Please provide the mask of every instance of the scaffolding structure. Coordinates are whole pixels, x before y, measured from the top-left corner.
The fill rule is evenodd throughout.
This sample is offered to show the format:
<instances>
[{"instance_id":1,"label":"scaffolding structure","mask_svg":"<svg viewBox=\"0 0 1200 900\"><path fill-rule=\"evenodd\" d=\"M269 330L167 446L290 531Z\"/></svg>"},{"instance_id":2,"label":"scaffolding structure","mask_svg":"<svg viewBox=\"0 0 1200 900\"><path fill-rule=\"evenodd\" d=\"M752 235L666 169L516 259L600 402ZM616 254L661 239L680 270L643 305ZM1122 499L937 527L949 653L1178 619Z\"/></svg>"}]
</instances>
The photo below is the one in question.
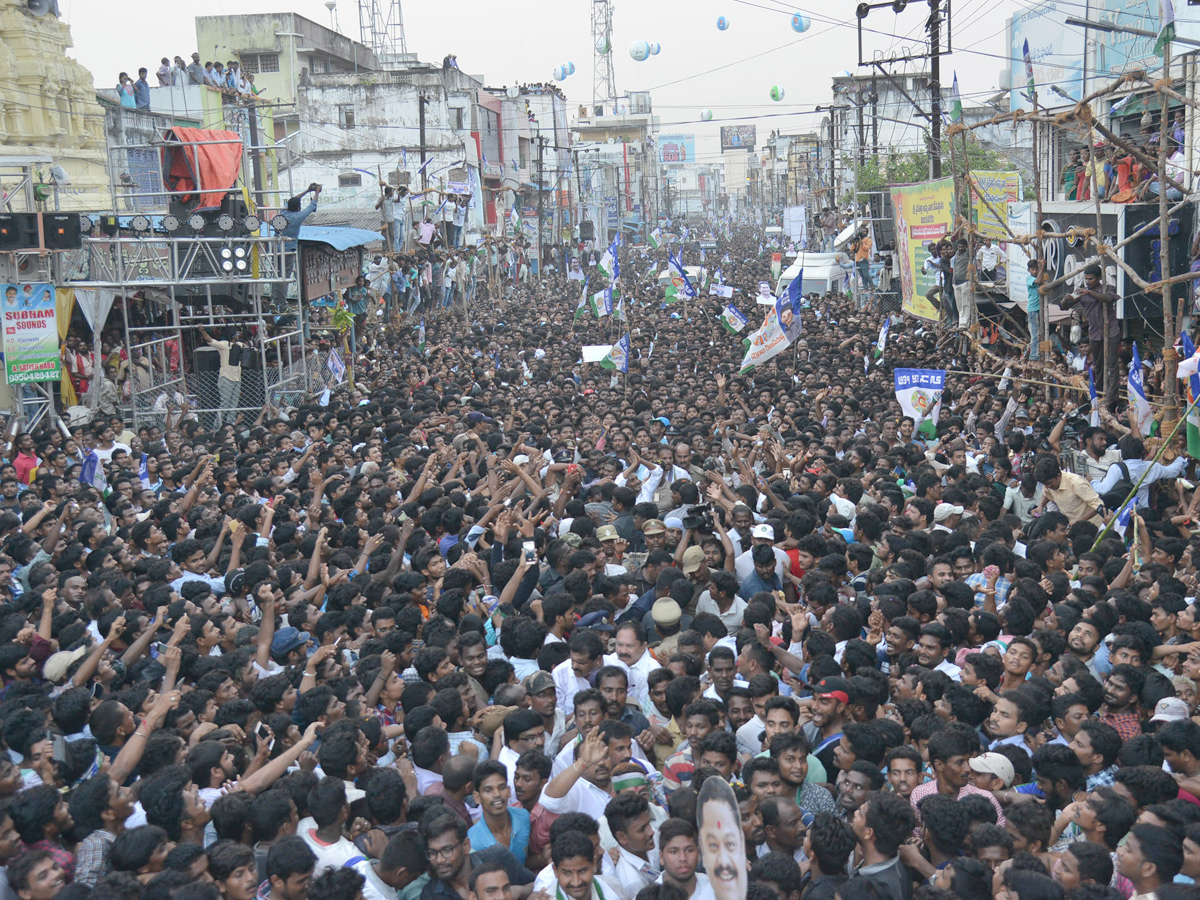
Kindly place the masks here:
<instances>
[{"instance_id":1,"label":"scaffolding structure","mask_svg":"<svg viewBox=\"0 0 1200 900\"><path fill-rule=\"evenodd\" d=\"M1144 70L1128 73L1088 94L1067 110L1053 115L1038 104L1036 89L1032 95L1032 111L1017 110L974 123L954 123L946 129L946 142L954 174L954 231L963 233L968 241L970 291L975 297L978 285L975 258L977 228L970 222L969 209L976 199L1003 225L1009 242L1034 247L1038 261L1045 262L1047 242L1063 238L1079 242L1092 251L1092 260L1117 267L1144 294L1160 294L1162 305L1166 403L1169 419L1178 419L1180 411L1177 366L1179 357L1172 345L1177 328L1174 286L1197 279L1194 272L1170 275L1171 218L1191 203L1188 187L1174 179L1168 157L1168 99L1200 111L1200 104L1172 88L1170 45L1166 45L1160 77L1153 81ZM1126 153L1151 172L1158 184L1157 215L1110 246L1103 240L1101 202L1096 182L1098 166L1090 166L1087 178L1095 214L1095 227L1051 231L1043 216L1042 201L1045 175L1039 162L1039 131L1049 136L1055 129L1076 131L1091 147L1100 139ZM971 171L967 158L967 142L975 130L999 124L1031 122L1034 135L1034 180L1036 219L1030 235L1015 235L1009 227L1007 218L990 202ZM1128 88L1149 87L1158 96L1161 113L1157 154L1147 153L1097 119L1091 105ZM1149 282L1127 263L1120 251L1136 239L1157 230L1161 278ZM1104 322L1104 401L1109 408L1116 403L1119 380L1115 359L1115 339L1110 335L1109 317L1116 312L1102 303ZM979 331L977 323L965 341L969 350L996 363L1013 364L985 349L978 341ZM1079 277L1077 269L1038 285L1044 299L1049 291ZM1030 337L1044 350L1049 348L1049 315L1040 316L1040 333ZM1034 372L1039 379L1049 377L1038 363L1017 363L1014 369ZM1172 188L1183 198L1173 201L1167 197ZM962 165L955 164L956 155L962 154Z\"/></svg>"},{"instance_id":2,"label":"scaffolding structure","mask_svg":"<svg viewBox=\"0 0 1200 900\"><path fill-rule=\"evenodd\" d=\"M0 273L26 282L45 281L63 288L95 292L95 316L91 322L95 371L85 404L93 410L98 407L102 360L101 335L112 307L119 306L130 380L129 407L135 429L143 423L161 426L170 410L186 399L191 411L208 419L205 424L232 423L238 415L252 419L268 406L292 405L319 379L310 371L303 333L295 241L286 240L281 230L288 224L272 209L250 207L251 156L274 153L274 146L256 146L233 137L213 140L175 140L117 146L114 153L152 150L159 167L157 183L162 190L138 192L138 213L117 213L125 187L110 166L111 212L85 215L81 249L61 251L42 250L0 254ZM195 155L203 145L238 144L242 161L237 185L222 188L192 187L184 191L169 191L162 176L162 150L169 145ZM194 351L206 345L205 334L236 338L241 350L241 390L237 399L221 393L217 368ZM52 381L20 397L27 431L47 414L54 415ZM184 194L202 198L203 212L183 209L179 202ZM246 215L230 214L228 197L246 201Z\"/></svg>"}]
</instances>

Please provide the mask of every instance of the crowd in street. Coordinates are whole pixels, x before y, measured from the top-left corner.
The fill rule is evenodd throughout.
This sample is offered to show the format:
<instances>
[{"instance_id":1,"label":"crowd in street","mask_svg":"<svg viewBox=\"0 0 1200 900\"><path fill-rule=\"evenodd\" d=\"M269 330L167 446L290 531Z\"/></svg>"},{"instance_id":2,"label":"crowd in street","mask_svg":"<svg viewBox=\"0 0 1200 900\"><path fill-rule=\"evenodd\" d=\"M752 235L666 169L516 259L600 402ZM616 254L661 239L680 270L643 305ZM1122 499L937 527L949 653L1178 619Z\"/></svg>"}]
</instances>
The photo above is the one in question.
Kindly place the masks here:
<instances>
[{"instance_id":1,"label":"crowd in street","mask_svg":"<svg viewBox=\"0 0 1200 900\"><path fill-rule=\"evenodd\" d=\"M80 429L12 430L0 474L0 890L8 900L986 900L1194 900L1200 896L1200 624L1196 615L1200 498L1180 438L1141 440L1112 413L1093 427L1076 394L1029 384L966 339L949 345L920 320L893 324L885 347L873 347L884 315L841 294L808 298L796 341L767 364L739 374L744 344L719 326L724 300L702 295L664 303L665 250L620 246L622 317L578 315L580 292L605 287L593 257L533 277L517 242L496 239L475 250L444 249L450 294L406 287L436 254L378 260L373 274L392 310L366 296L348 383L248 422L186 417L133 431L115 416ZM773 283L761 228L714 221L708 260L756 327L758 283ZM893 367L950 369L937 421L904 416L893 392ZM711 778L731 783L741 829L718 837L697 821L698 796ZM630 335L628 372L581 362L581 347L615 342Z\"/></svg>"}]
</instances>

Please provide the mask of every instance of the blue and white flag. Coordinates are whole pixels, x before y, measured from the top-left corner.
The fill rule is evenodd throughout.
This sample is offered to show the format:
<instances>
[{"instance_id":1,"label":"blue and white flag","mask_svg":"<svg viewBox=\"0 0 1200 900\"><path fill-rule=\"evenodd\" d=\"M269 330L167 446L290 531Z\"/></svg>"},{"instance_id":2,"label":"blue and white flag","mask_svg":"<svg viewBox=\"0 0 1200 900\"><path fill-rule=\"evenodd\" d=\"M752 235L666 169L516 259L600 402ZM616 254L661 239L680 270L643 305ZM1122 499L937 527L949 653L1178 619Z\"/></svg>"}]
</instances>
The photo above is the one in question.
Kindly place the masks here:
<instances>
[{"instance_id":1,"label":"blue and white flag","mask_svg":"<svg viewBox=\"0 0 1200 900\"><path fill-rule=\"evenodd\" d=\"M1091 427L1099 427L1101 422L1100 405L1094 379L1094 374L1092 370L1089 370L1089 384L1090 410L1089 423Z\"/></svg>"},{"instance_id":2,"label":"blue and white flag","mask_svg":"<svg viewBox=\"0 0 1200 900\"><path fill-rule=\"evenodd\" d=\"M139 478L142 484L143 488L149 489L151 485L149 478L148 465L148 454L142 452L139 467Z\"/></svg>"},{"instance_id":3,"label":"blue and white flag","mask_svg":"<svg viewBox=\"0 0 1200 900\"><path fill-rule=\"evenodd\" d=\"M887 340L890 328L890 314L881 327L877 341L875 352L876 359L882 360L885 350Z\"/></svg>"},{"instance_id":4,"label":"blue and white flag","mask_svg":"<svg viewBox=\"0 0 1200 900\"><path fill-rule=\"evenodd\" d=\"M1133 342L1132 359L1130 364L1127 383L1128 391L1128 402L1133 407L1139 431L1142 437L1148 436L1153 425L1153 411L1144 391L1144 371L1137 344Z\"/></svg>"},{"instance_id":5,"label":"blue and white flag","mask_svg":"<svg viewBox=\"0 0 1200 900\"><path fill-rule=\"evenodd\" d=\"M691 282L678 258L673 253L669 253L669 263L683 279L685 292L688 297L695 298L698 296L696 289Z\"/></svg>"},{"instance_id":6,"label":"blue and white flag","mask_svg":"<svg viewBox=\"0 0 1200 900\"><path fill-rule=\"evenodd\" d=\"M911 369L895 369L894 374L895 395L903 414L912 417L916 425L916 431L925 435L931 440L935 437L941 406L946 374L945 370Z\"/></svg>"},{"instance_id":7,"label":"blue and white flag","mask_svg":"<svg viewBox=\"0 0 1200 900\"><path fill-rule=\"evenodd\" d=\"M786 297L782 296L776 298L775 309L780 328L786 336L789 344L803 331L801 316L803 269L801 269L786 289Z\"/></svg>"},{"instance_id":8,"label":"blue and white flag","mask_svg":"<svg viewBox=\"0 0 1200 900\"><path fill-rule=\"evenodd\" d=\"M747 317L743 314L734 306L731 304L725 307L721 315L721 324L728 331L732 333L740 333L748 322Z\"/></svg>"},{"instance_id":9,"label":"blue and white flag","mask_svg":"<svg viewBox=\"0 0 1200 900\"><path fill-rule=\"evenodd\" d=\"M611 347L607 355L599 362L603 368L615 369L623 373L628 372L631 343L628 332L615 343Z\"/></svg>"},{"instance_id":10,"label":"blue and white flag","mask_svg":"<svg viewBox=\"0 0 1200 900\"><path fill-rule=\"evenodd\" d=\"M107 494L109 487L101 460L94 450L90 450L85 458L82 465L79 478L80 483L94 488L103 494Z\"/></svg>"}]
</instances>

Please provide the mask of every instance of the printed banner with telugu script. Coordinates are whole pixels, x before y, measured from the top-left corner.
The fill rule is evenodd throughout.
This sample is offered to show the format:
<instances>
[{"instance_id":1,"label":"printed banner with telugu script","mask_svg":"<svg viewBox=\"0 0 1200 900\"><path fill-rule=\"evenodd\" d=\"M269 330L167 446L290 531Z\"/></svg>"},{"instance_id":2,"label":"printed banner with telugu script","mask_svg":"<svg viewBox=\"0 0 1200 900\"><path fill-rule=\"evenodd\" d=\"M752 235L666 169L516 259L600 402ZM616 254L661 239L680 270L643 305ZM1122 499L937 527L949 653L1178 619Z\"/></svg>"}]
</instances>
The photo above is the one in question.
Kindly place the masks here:
<instances>
[{"instance_id":1,"label":"printed banner with telugu script","mask_svg":"<svg viewBox=\"0 0 1200 900\"><path fill-rule=\"evenodd\" d=\"M4 324L3 347L5 359L5 376L9 384L16 384L43 381L57 381L61 379L61 358L59 354L59 337L57 325L55 287L48 283L5 284L1 310Z\"/></svg>"},{"instance_id":2,"label":"printed banner with telugu script","mask_svg":"<svg viewBox=\"0 0 1200 900\"><path fill-rule=\"evenodd\" d=\"M892 186L890 190L893 204L898 264L901 281L903 311L929 321L938 321L939 312L924 296L935 284L934 275L923 272L923 262L927 255L924 246L926 242L940 240L952 231L953 199L953 178L944 178L938 180L909 185Z\"/></svg>"}]
</instances>

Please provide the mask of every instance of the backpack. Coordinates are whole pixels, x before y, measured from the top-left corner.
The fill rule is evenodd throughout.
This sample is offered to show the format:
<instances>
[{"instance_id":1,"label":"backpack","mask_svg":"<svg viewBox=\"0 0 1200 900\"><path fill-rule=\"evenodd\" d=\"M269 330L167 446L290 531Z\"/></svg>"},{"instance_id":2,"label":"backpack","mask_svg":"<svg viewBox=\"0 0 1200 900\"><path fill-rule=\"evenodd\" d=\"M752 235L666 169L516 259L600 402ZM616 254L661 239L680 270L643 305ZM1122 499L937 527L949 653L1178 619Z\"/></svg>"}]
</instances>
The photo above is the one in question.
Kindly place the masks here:
<instances>
[{"instance_id":1,"label":"backpack","mask_svg":"<svg viewBox=\"0 0 1200 900\"><path fill-rule=\"evenodd\" d=\"M228 353L228 366L240 366L242 354L242 348L240 344L232 343L231 342Z\"/></svg>"}]
</instances>

